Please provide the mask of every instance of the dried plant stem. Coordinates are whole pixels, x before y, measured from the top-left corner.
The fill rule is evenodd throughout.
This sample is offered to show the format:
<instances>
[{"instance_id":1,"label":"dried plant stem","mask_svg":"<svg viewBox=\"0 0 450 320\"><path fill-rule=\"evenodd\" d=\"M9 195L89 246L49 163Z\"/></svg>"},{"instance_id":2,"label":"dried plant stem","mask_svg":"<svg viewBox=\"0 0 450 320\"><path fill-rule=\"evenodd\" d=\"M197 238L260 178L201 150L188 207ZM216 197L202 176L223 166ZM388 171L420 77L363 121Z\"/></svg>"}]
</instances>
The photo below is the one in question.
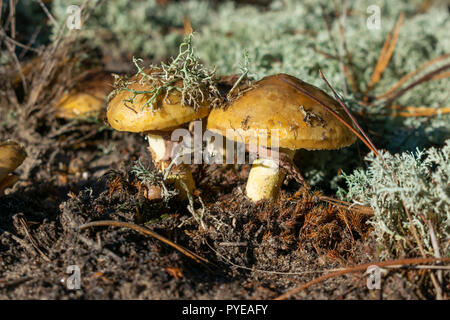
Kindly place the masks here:
<instances>
[{"instance_id":1,"label":"dried plant stem","mask_svg":"<svg viewBox=\"0 0 450 320\"><path fill-rule=\"evenodd\" d=\"M422 242L423 241L417 232L416 228L413 222L411 214L407 208L403 199L400 199L402 208L403 210L406 214L408 219L409 225L409 227L418 246L421 254L424 259L426 258L426 255ZM430 272L430 277L432 281L434 288L435 286L437 300L442 300L442 291L434 274L434 273ZM396 184L400 187L400 184L396 175L394 171L393 176L394 180Z\"/></svg>"},{"instance_id":2,"label":"dried plant stem","mask_svg":"<svg viewBox=\"0 0 450 320\"><path fill-rule=\"evenodd\" d=\"M42 9L45 13L49 19L55 26L56 27L58 27L58 24L56 20L50 12L42 1L43 0L35 0L38 2Z\"/></svg>"},{"instance_id":3,"label":"dried plant stem","mask_svg":"<svg viewBox=\"0 0 450 320\"><path fill-rule=\"evenodd\" d=\"M323 56L328 59L331 59L339 61L341 59L338 56L334 55L317 48L313 46L310 46L311 49L315 52L322 55Z\"/></svg>"},{"instance_id":4,"label":"dried plant stem","mask_svg":"<svg viewBox=\"0 0 450 320\"><path fill-rule=\"evenodd\" d=\"M344 270L339 268L335 269L315 270L308 270L296 272L287 272L267 270L258 269L245 266L234 263L216 250L206 241L205 242L205 243L213 252L227 263L232 266L236 268L253 272L258 273L270 274L283 275L291 276L296 275L301 275L317 273L323 273ZM232 244L227 244L230 245L242 245L239 243L230 243ZM219 245L223 246L224 244L223 243L219 243Z\"/></svg>"},{"instance_id":5,"label":"dried plant stem","mask_svg":"<svg viewBox=\"0 0 450 320\"><path fill-rule=\"evenodd\" d=\"M10 0L9 3L10 12L9 13L11 32L11 37L14 41L15 39L16 30L16 26L15 19L16 13L15 8L16 10L16 4L14 0ZM13 51L15 50L15 46L13 44Z\"/></svg>"},{"instance_id":6,"label":"dried plant stem","mask_svg":"<svg viewBox=\"0 0 450 320\"><path fill-rule=\"evenodd\" d=\"M392 103L392 102L400 97L408 91L414 87L423 83L429 80L431 80L438 75L440 75L444 71L448 69L450 69L450 63L428 73L420 78L409 85L393 94L392 95L392 96L387 99L385 103L388 105Z\"/></svg>"},{"instance_id":7,"label":"dried plant stem","mask_svg":"<svg viewBox=\"0 0 450 320\"><path fill-rule=\"evenodd\" d=\"M319 195L319 199L338 207L351 211L355 211L359 213L361 213L368 216L373 216L374 212L372 208L367 206L360 205L354 204L341 200L326 196L321 195L320 197Z\"/></svg>"},{"instance_id":8,"label":"dried plant stem","mask_svg":"<svg viewBox=\"0 0 450 320\"><path fill-rule=\"evenodd\" d=\"M319 71L320 75L327 85L332 91L336 99L351 119L355 125L364 137L367 143L372 147L371 149L377 156L378 154L378 150L357 122L356 120L342 100L331 85L330 84L320 69Z\"/></svg>"},{"instance_id":9,"label":"dried plant stem","mask_svg":"<svg viewBox=\"0 0 450 320\"><path fill-rule=\"evenodd\" d=\"M367 88L364 94L366 96L380 80L391 58L397 42L401 26L403 22L404 17L404 13L402 12L399 17L395 26L390 32L386 38L383 47L376 65Z\"/></svg>"},{"instance_id":10,"label":"dried plant stem","mask_svg":"<svg viewBox=\"0 0 450 320\"><path fill-rule=\"evenodd\" d=\"M30 47L30 45L26 45L19 42L13 39L6 34L3 28L0 27L0 40L5 40L13 44L18 47L22 48L25 50L32 51L36 53L40 54L42 51L38 49Z\"/></svg>"},{"instance_id":11,"label":"dried plant stem","mask_svg":"<svg viewBox=\"0 0 450 320\"><path fill-rule=\"evenodd\" d=\"M437 115L442 114L446 114L450 113L450 107L434 108L425 107L403 106L395 105L390 107L392 108L390 109L394 110L393 116L406 117L428 117Z\"/></svg>"},{"instance_id":12,"label":"dried plant stem","mask_svg":"<svg viewBox=\"0 0 450 320\"><path fill-rule=\"evenodd\" d=\"M346 0L343 0L343 4L342 13L340 17L339 24L340 37L339 46L340 66L342 75L343 85L343 90L345 95L347 95L347 85L345 79L346 77L345 66L343 62L344 58L345 46L345 29L347 4Z\"/></svg>"},{"instance_id":13,"label":"dried plant stem","mask_svg":"<svg viewBox=\"0 0 450 320\"><path fill-rule=\"evenodd\" d=\"M28 228L27 224L22 214L20 217L19 215L19 220L24 230L24 231L30 242L34 248L46 262L51 262L51 260L39 247L34 239L31 235Z\"/></svg>"},{"instance_id":14,"label":"dried plant stem","mask_svg":"<svg viewBox=\"0 0 450 320\"><path fill-rule=\"evenodd\" d=\"M303 290L311 286L319 283L330 278L340 276L345 274L366 271L369 266L375 266L382 267L402 265L410 265L419 264L430 263L438 261L446 262L450 262L450 258L443 258L439 259L433 258L411 258L407 259L402 259L386 261L378 262L373 262L360 265L348 268L324 275L293 289L289 290L274 300L284 300L289 298Z\"/></svg>"},{"instance_id":15,"label":"dried plant stem","mask_svg":"<svg viewBox=\"0 0 450 320\"><path fill-rule=\"evenodd\" d=\"M348 1L344 0L342 4L342 14L340 15L339 26L339 32L340 36L339 41L339 57L341 72L343 76L344 92L347 95L347 85L344 79L347 79L353 90L355 92L359 93L360 91L358 81L356 81L354 67L349 50L348 50L345 33L346 28L347 14L347 2ZM337 6L335 2L335 7L337 11ZM348 59L346 64L345 59Z\"/></svg>"},{"instance_id":16,"label":"dried plant stem","mask_svg":"<svg viewBox=\"0 0 450 320\"><path fill-rule=\"evenodd\" d=\"M432 220L427 220L427 223L429 228L430 238L432 243L434 254L436 258L441 258L440 248L439 245L438 239L434 230L433 223L430 221ZM442 271L438 271L437 274L438 279L442 290L442 282L443 280L442 275Z\"/></svg>"},{"instance_id":17,"label":"dried plant stem","mask_svg":"<svg viewBox=\"0 0 450 320\"><path fill-rule=\"evenodd\" d=\"M445 72L438 74L437 73L434 77L433 75L430 80L438 80L450 77L450 70L449 72Z\"/></svg>"},{"instance_id":18,"label":"dried plant stem","mask_svg":"<svg viewBox=\"0 0 450 320\"><path fill-rule=\"evenodd\" d=\"M391 95L407 81L412 78L420 72L430 66L436 63L444 60L450 57L450 54L444 54L425 63L420 66L420 67L404 76L394 85L388 90L384 93L375 97L377 100L385 98ZM433 78L436 79L438 78Z\"/></svg>"},{"instance_id":19,"label":"dried plant stem","mask_svg":"<svg viewBox=\"0 0 450 320\"><path fill-rule=\"evenodd\" d=\"M147 236L151 236L172 247L198 263L211 264L208 260L189 250L181 246L151 230L145 227L137 225L132 223L122 222L111 220L103 220L97 221L90 222L80 226L79 230L82 230L93 227L102 226L110 226L115 227L128 228L138 232Z\"/></svg>"}]
</instances>

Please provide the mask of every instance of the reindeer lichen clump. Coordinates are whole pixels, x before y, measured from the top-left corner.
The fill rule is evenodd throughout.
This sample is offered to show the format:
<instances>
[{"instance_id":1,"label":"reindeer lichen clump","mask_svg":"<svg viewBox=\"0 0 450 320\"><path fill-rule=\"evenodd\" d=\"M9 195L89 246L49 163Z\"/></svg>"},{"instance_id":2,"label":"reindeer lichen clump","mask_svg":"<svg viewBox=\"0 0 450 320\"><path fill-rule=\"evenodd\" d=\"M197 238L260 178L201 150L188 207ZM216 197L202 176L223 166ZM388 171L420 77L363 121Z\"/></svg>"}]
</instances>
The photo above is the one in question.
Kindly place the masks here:
<instances>
[{"instance_id":1,"label":"reindeer lichen clump","mask_svg":"<svg viewBox=\"0 0 450 320\"><path fill-rule=\"evenodd\" d=\"M170 93L174 90L181 92L181 105L186 106L190 106L197 110L202 102L209 101L211 108L217 107L222 100L222 98L217 86L218 81L216 77L215 70L206 68L195 54L192 44L192 34L189 34L180 45L178 55L168 64L161 62L160 66L150 65L150 68L144 68L138 64L143 60L138 58L133 58L133 62L138 71L134 78L138 78L141 85L151 85L151 90L136 90L129 88L129 85L135 82L116 75L115 89L110 96L109 101L114 96L124 90L131 92L132 96L126 101L133 103L137 95L148 94L149 98L141 107L150 107L153 112L155 110L157 98L164 94L164 98L167 102Z\"/></svg>"},{"instance_id":2,"label":"reindeer lichen clump","mask_svg":"<svg viewBox=\"0 0 450 320\"><path fill-rule=\"evenodd\" d=\"M430 253L435 251L432 242L432 232L437 236L437 241L441 246L441 253L450 257L450 250L448 250L450 235L450 138L442 148L430 148L424 152L418 150L414 153L404 153L392 155L388 152L380 152L379 158L370 153L366 158L370 164L366 170L359 169L350 174L343 174L348 190L339 189L338 195L343 199L371 206L374 210L375 215L370 221L379 242L384 248L383 253L386 257L393 251L413 252L418 249L414 244L410 230L410 223L405 211L405 207L411 215L414 226L423 240L425 250Z\"/></svg>"}]
</instances>

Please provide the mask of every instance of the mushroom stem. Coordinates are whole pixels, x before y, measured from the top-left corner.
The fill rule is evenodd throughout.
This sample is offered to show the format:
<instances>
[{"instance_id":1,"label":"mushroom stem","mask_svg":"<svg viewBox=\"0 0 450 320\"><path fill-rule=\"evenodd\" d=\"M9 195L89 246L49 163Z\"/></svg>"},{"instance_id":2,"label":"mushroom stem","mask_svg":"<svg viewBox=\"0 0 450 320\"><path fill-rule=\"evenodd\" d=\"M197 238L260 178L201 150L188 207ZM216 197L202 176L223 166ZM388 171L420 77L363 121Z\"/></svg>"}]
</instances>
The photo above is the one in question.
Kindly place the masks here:
<instances>
[{"instance_id":1,"label":"mushroom stem","mask_svg":"<svg viewBox=\"0 0 450 320\"><path fill-rule=\"evenodd\" d=\"M249 198L255 202L264 199L272 201L276 201L280 192L281 186L286 174L282 169L277 162L271 159L263 158L261 159L256 159L253 163L249 175L246 187L246 193ZM284 153L291 159L293 159L295 151L284 149L279 151Z\"/></svg>"},{"instance_id":2,"label":"mushroom stem","mask_svg":"<svg viewBox=\"0 0 450 320\"><path fill-rule=\"evenodd\" d=\"M147 134L147 139L149 143L149 148L152 154L153 160L158 170L162 173L171 164L171 155L172 143L161 135L151 134ZM185 186L187 187L189 193L192 194L195 189L195 183L191 172L188 166L182 163L177 165L173 165L170 169L170 173L167 178L167 182L172 183L179 192L180 199L186 199L187 197ZM184 186L180 181L184 182Z\"/></svg>"}]
</instances>

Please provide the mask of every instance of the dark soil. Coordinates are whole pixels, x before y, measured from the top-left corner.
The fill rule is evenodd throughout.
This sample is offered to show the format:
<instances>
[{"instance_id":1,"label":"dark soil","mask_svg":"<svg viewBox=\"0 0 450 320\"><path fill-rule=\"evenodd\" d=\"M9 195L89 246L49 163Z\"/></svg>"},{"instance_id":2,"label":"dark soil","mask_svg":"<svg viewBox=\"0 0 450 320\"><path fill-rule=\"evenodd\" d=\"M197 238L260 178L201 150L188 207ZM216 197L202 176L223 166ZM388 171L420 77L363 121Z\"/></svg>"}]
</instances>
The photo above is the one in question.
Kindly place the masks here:
<instances>
[{"instance_id":1,"label":"dark soil","mask_svg":"<svg viewBox=\"0 0 450 320\"><path fill-rule=\"evenodd\" d=\"M194 198L197 212L203 212L203 229L187 210L187 203L175 199L148 201L130 170L138 158L151 169L151 157L141 135L98 130L98 124L86 124L76 135L90 138L75 144L67 143L74 140L73 133L62 134L54 143L30 146L24 128L16 128L11 121L0 129L0 140L13 137L26 145L29 157L17 171L22 179L0 199L0 299L272 299L292 288L322 275L321 270L339 268L377 260L376 245L363 215L334 207L318 198L319 193L308 192L293 180L287 184L278 203L251 203L243 193L250 166L193 166L198 189ZM368 290L366 284L367 277L360 273L330 279L301 292L294 297L304 299L424 299L423 290L403 272L395 271L384 276L382 290ZM127 228L97 227L79 230L81 224L98 220L114 220L141 224L209 260L210 264L201 264L162 242ZM75 264L81 269L81 290L68 290L66 268ZM43 140L48 138L44 130ZM205 202L203 208L199 197Z\"/></svg>"}]
</instances>

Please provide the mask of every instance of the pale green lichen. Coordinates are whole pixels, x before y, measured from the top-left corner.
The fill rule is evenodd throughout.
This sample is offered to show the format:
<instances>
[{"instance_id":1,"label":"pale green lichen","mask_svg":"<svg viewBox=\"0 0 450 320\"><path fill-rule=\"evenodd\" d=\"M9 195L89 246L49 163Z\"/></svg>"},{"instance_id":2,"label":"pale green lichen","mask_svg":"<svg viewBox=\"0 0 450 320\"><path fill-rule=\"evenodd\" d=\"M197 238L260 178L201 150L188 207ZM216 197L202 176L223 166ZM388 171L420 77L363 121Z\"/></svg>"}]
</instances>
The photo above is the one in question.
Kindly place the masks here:
<instances>
[{"instance_id":1,"label":"pale green lichen","mask_svg":"<svg viewBox=\"0 0 450 320\"><path fill-rule=\"evenodd\" d=\"M179 194L178 190L173 189L169 189L166 184L166 180L164 176L164 173L157 170L145 167L140 160L136 160L130 172L135 175L138 180L147 188L151 188L153 186L157 186L161 188L161 194L162 200L166 202L173 198Z\"/></svg>"},{"instance_id":2,"label":"pale green lichen","mask_svg":"<svg viewBox=\"0 0 450 320\"><path fill-rule=\"evenodd\" d=\"M192 44L192 34L189 34L180 45L178 55L167 64L163 62L158 66L150 65L147 69L141 66L142 59L133 58L133 62L138 71L133 78L140 80L125 79L116 75L115 89L109 97L108 100L120 92L125 90L131 92L132 96L124 101L133 103L136 96L144 94L150 96L147 100L140 108L150 107L153 113L156 108L156 103L158 98L164 95L163 99L170 103L168 97L171 92L176 91L181 92L181 105L186 106L190 106L197 110L202 105L206 102L212 108L219 106L223 100L221 95L217 86L218 80L215 74L215 70L206 68L195 54ZM140 90L136 90L129 87L129 85L137 81L141 84L151 88Z\"/></svg>"},{"instance_id":3,"label":"pale green lichen","mask_svg":"<svg viewBox=\"0 0 450 320\"><path fill-rule=\"evenodd\" d=\"M377 158L372 152L365 158L369 163L367 170L359 169L350 174L341 175L347 184L347 190L341 189L337 192L341 198L352 202L371 206L374 210L374 216L370 221L379 242L385 249L383 253L386 256L393 251L402 251L409 253L420 254L411 233L409 220L405 208L411 215L414 226L423 240L426 251L430 253L434 252L430 237L430 230L427 221L431 221L441 247L441 254L450 256L448 248L450 237L450 140L441 148L430 148L424 151L418 150L414 153L403 153L393 155L383 150Z\"/></svg>"}]
</instances>

